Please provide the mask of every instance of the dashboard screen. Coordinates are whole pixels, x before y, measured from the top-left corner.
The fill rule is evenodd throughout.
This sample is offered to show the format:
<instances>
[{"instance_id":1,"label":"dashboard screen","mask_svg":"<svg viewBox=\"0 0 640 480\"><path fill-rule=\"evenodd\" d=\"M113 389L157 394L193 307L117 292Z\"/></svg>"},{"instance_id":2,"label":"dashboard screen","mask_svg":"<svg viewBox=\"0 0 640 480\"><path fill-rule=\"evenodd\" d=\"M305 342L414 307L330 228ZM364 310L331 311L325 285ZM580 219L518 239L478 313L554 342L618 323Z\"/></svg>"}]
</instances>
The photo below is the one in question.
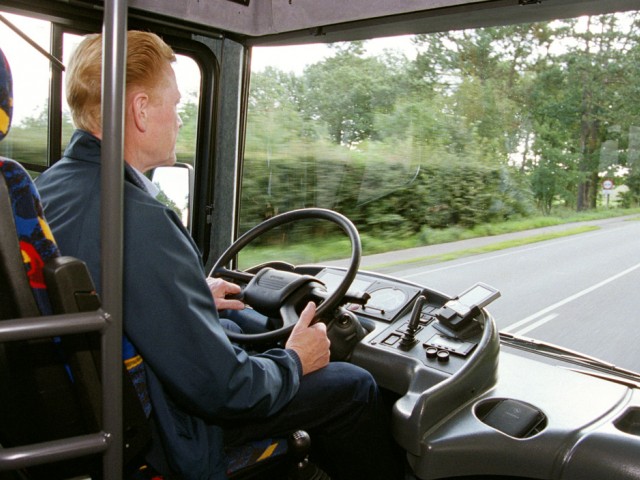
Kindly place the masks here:
<instances>
[{"instance_id":1,"label":"dashboard screen","mask_svg":"<svg viewBox=\"0 0 640 480\"><path fill-rule=\"evenodd\" d=\"M498 291L482 284L476 284L464 293L457 299L459 303L467 307L484 306L492 300L500 296Z\"/></svg>"}]
</instances>

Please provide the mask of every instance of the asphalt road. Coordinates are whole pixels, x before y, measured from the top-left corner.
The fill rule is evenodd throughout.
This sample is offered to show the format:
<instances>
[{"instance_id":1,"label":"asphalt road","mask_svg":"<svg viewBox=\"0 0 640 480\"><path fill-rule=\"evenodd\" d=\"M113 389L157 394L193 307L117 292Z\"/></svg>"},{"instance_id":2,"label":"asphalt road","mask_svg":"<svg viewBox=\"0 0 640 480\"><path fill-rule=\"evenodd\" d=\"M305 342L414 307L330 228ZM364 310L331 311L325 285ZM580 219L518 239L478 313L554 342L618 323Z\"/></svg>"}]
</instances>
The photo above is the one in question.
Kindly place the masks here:
<instances>
[{"instance_id":1,"label":"asphalt road","mask_svg":"<svg viewBox=\"0 0 640 480\"><path fill-rule=\"evenodd\" d=\"M488 253L464 257L453 261L428 265L411 265L411 256L421 258L445 251L464 250L479 245L500 242L507 238L538 235L544 231L575 228L576 224L534 230L503 236L486 238L363 258L362 268L380 271L453 295L457 294L477 282L483 282L500 289L502 296L488 307L500 330L555 343L602 359L621 367L640 372L640 354L637 347L640 342L640 222L636 216L585 223L599 226L598 230ZM401 259L403 264L391 265Z\"/></svg>"}]
</instances>

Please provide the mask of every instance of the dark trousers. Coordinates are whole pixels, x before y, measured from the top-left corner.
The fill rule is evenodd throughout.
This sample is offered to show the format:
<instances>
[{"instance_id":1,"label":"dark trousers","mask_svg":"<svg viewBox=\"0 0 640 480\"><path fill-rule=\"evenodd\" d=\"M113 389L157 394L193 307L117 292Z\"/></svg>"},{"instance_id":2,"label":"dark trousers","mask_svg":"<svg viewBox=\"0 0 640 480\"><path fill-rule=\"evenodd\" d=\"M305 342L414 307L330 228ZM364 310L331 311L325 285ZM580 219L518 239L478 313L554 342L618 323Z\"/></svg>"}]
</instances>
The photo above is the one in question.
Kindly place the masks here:
<instances>
[{"instance_id":1,"label":"dark trousers","mask_svg":"<svg viewBox=\"0 0 640 480\"><path fill-rule=\"evenodd\" d=\"M375 381L369 372L357 366L342 362L333 362L324 368L302 377L299 391L289 404L276 414L267 418L237 422L225 429L225 443L229 446L241 445L251 440L285 436L299 429L307 431L311 437L311 458L318 464L335 480L393 480L403 478L403 461L401 452L391 437L389 421L389 407L385 405ZM253 333L266 330L266 319L251 310L240 312L225 312L223 323L226 328Z\"/></svg>"},{"instance_id":2,"label":"dark trousers","mask_svg":"<svg viewBox=\"0 0 640 480\"><path fill-rule=\"evenodd\" d=\"M238 445L253 439L284 436L298 429L306 430L311 436L311 457L334 479L393 480L402 478L402 458L399 450L392 440L389 425L388 412L380 398L377 386L371 375L359 367L347 363L335 362L322 369L302 377L300 389L292 401L277 414L265 419L252 420L225 430L225 444Z\"/></svg>"}]
</instances>

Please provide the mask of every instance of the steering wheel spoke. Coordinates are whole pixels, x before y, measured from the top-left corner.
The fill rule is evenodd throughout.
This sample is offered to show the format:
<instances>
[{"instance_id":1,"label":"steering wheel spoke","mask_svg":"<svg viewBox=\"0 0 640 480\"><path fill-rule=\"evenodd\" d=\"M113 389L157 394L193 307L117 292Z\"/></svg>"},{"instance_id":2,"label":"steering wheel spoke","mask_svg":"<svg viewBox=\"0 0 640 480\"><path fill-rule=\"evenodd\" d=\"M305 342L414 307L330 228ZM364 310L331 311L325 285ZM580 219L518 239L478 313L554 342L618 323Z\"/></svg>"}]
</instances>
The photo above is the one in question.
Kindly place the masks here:
<instances>
[{"instance_id":1,"label":"steering wheel spoke","mask_svg":"<svg viewBox=\"0 0 640 480\"><path fill-rule=\"evenodd\" d=\"M231 270L224 267L219 267L213 269L208 276L220 278L240 283L244 285L249 284L256 275L238 270Z\"/></svg>"}]
</instances>

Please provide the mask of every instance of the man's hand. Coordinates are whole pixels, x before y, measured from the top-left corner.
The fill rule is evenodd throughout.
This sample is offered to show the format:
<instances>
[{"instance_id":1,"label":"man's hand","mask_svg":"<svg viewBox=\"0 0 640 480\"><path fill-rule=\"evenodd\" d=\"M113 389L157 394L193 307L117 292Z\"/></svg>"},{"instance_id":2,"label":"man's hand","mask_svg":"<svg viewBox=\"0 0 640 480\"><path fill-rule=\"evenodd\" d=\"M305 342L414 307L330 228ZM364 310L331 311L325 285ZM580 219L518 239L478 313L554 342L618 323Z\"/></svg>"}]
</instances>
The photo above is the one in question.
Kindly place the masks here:
<instances>
[{"instance_id":1,"label":"man's hand","mask_svg":"<svg viewBox=\"0 0 640 480\"><path fill-rule=\"evenodd\" d=\"M219 278L207 277L207 282L218 311L229 309L230 310L241 310L245 308L245 304L239 300L224 298L228 295L236 295L241 293L241 289L238 285L231 283Z\"/></svg>"},{"instance_id":2,"label":"man's hand","mask_svg":"<svg viewBox=\"0 0 640 480\"><path fill-rule=\"evenodd\" d=\"M310 325L315 315L316 307L314 303L310 302L305 308L301 314L298 322L294 327L285 347L294 350L298 355L302 363L303 375L307 374L320 369L327 365L329 361L330 351L329 353L330 342L327 336L325 324L320 322Z\"/></svg>"}]
</instances>

